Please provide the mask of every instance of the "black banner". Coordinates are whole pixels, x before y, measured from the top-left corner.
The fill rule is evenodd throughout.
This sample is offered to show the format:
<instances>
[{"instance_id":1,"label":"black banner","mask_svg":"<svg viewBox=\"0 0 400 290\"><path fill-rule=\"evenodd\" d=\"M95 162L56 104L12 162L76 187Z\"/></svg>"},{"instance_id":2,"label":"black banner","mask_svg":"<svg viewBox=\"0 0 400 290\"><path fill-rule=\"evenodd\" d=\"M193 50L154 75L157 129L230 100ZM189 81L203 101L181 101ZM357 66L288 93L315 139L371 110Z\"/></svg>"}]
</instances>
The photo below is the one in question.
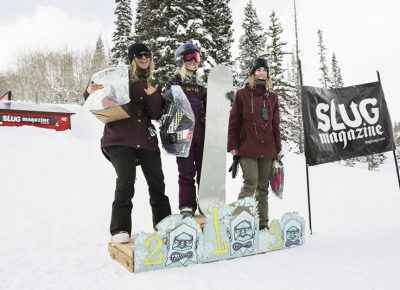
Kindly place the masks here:
<instances>
[{"instance_id":1,"label":"black banner","mask_svg":"<svg viewBox=\"0 0 400 290\"><path fill-rule=\"evenodd\" d=\"M302 87L302 103L304 127L306 163L310 166L339 160L389 151L395 149L392 125L380 81L355 86L333 89L329 89L305 86Z\"/></svg>"}]
</instances>

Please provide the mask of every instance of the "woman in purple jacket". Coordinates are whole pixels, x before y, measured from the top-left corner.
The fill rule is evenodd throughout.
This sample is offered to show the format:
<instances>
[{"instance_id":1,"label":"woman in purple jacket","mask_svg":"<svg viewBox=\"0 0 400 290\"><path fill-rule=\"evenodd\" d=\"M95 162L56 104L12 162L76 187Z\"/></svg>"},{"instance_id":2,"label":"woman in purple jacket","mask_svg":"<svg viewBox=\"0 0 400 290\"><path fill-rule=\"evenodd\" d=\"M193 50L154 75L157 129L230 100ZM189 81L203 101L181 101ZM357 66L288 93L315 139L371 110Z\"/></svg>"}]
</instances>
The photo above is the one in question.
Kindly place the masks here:
<instances>
[{"instance_id":1,"label":"woman in purple jacket","mask_svg":"<svg viewBox=\"0 0 400 290\"><path fill-rule=\"evenodd\" d=\"M177 69L174 75L170 77L166 84L165 88L164 99L168 102L172 101L172 94L170 90L172 85L180 85L187 97L190 103L195 116L195 126L190 150L188 158L177 157L177 161L179 176L178 182L179 186L179 206L180 212L184 217L193 216L197 208L195 180L199 185L201 174L202 162L204 145L205 125L206 90L203 84L201 76L197 72L200 62L200 53L198 48L192 43L186 43L177 48L175 55L175 61L177 65Z\"/></svg>"},{"instance_id":2,"label":"woman in purple jacket","mask_svg":"<svg viewBox=\"0 0 400 290\"><path fill-rule=\"evenodd\" d=\"M243 174L243 185L238 198L250 197L255 196L258 203L258 207L260 223L260 229L268 228L268 188L270 176L272 172L272 165L273 161L281 150L279 104L277 95L269 89L271 85L271 80L269 74L269 67L266 59L257 58L251 68L249 81L245 86L237 91L230 113L228 135L228 151L235 156L240 156L240 164Z\"/></svg>"},{"instance_id":3,"label":"woman in purple jacket","mask_svg":"<svg viewBox=\"0 0 400 290\"><path fill-rule=\"evenodd\" d=\"M165 193L164 178L155 127L151 124L151 120L156 120L160 118L163 112L162 101L159 86L152 78L154 66L151 50L144 44L140 43L134 43L128 47L128 57L130 65L129 95L131 100L129 104L131 118L112 122L105 125L103 137L101 141L101 148L106 157L110 160L117 174L116 186L110 225L111 240L116 243L124 243L129 241L132 227L131 220L132 200L135 191L136 163L139 162L148 185L153 219L153 228L160 221L171 213L169 200ZM85 99L96 90L102 88L101 84L94 83L89 85L85 94Z\"/></svg>"}]
</instances>

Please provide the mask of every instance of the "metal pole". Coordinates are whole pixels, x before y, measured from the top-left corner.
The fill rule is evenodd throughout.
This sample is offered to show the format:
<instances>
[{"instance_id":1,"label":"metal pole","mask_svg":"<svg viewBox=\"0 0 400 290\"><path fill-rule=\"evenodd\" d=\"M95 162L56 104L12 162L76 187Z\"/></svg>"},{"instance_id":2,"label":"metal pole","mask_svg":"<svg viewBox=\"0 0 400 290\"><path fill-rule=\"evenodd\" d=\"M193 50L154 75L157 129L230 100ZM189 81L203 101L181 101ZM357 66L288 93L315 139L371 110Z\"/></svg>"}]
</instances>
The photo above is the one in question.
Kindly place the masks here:
<instances>
[{"instance_id":1,"label":"metal pole","mask_svg":"<svg viewBox=\"0 0 400 290\"><path fill-rule=\"evenodd\" d=\"M312 226L311 209L310 192L309 173L308 169L308 165L306 162L306 171L307 189L307 195L308 205L309 221L309 225L310 233L312 236ZM299 77L300 81L300 85L302 88L303 84L303 80L301 64L299 57L297 57L298 69ZM306 147L304 145L304 152L306 151ZM303 120L303 129L304 127L304 118Z\"/></svg>"},{"instance_id":2,"label":"metal pole","mask_svg":"<svg viewBox=\"0 0 400 290\"><path fill-rule=\"evenodd\" d=\"M307 185L307 190L308 204L309 220L309 225L310 233L312 236L312 228L311 213L311 209L310 194L309 177L308 164L306 164L306 169Z\"/></svg>"}]
</instances>

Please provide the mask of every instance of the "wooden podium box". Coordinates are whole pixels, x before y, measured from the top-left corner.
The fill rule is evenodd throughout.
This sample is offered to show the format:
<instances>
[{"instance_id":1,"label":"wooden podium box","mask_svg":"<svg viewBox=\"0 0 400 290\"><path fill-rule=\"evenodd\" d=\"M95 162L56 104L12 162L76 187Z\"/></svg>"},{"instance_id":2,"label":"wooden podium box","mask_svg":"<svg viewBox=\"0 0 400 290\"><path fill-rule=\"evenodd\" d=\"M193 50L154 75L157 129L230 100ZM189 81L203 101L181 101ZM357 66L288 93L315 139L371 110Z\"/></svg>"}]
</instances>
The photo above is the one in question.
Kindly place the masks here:
<instances>
[{"instance_id":1,"label":"wooden podium box","mask_svg":"<svg viewBox=\"0 0 400 290\"><path fill-rule=\"evenodd\" d=\"M108 244L108 250L112 259L113 259L119 263L126 268L129 272L134 272L134 241L132 238L132 241L128 243L122 244L118 244L110 242ZM206 217L202 215L196 215L194 218L200 226L202 230L203 229L207 221Z\"/></svg>"}]
</instances>

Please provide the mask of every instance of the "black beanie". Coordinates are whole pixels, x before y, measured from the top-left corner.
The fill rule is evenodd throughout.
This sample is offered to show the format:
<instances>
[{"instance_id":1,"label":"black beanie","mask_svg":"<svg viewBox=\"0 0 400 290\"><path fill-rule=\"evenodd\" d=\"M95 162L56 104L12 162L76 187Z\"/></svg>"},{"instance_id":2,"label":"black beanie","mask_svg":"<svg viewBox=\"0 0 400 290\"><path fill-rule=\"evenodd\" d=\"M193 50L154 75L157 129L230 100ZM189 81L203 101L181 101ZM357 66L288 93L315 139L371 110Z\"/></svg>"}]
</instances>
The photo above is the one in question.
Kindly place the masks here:
<instances>
[{"instance_id":1,"label":"black beanie","mask_svg":"<svg viewBox=\"0 0 400 290\"><path fill-rule=\"evenodd\" d=\"M151 53L149 47L142 43L132 43L128 48L128 57L129 63L131 63L133 58L135 54L142 52L147 52Z\"/></svg>"},{"instance_id":2,"label":"black beanie","mask_svg":"<svg viewBox=\"0 0 400 290\"><path fill-rule=\"evenodd\" d=\"M264 67L267 71L269 74L269 66L267 60L263 58L257 58L254 62L250 72L250 76L254 74L257 69L261 67Z\"/></svg>"}]
</instances>

